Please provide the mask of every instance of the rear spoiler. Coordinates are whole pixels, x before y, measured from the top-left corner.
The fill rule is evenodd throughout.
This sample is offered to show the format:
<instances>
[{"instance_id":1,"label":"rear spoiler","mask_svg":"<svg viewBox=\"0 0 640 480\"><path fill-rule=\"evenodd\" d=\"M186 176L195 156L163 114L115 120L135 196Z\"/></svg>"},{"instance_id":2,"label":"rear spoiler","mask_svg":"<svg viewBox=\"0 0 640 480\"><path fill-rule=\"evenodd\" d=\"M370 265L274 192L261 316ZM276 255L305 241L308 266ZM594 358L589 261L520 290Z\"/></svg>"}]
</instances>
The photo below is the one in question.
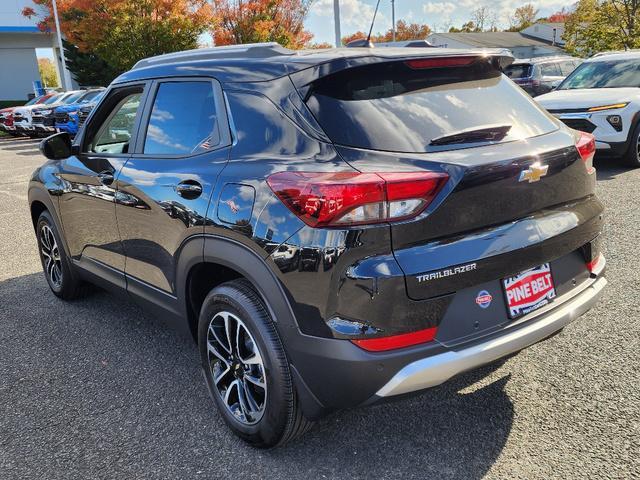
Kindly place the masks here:
<instances>
[{"instance_id":1,"label":"rear spoiler","mask_svg":"<svg viewBox=\"0 0 640 480\"><path fill-rule=\"evenodd\" d=\"M503 70L513 62L514 58L510 51L505 49L463 50L447 50L435 48L411 48L393 49L389 48L375 49L362 48L363 56L339 57L294 73L290 74L291 79L298 90L304 90L308 85L321 78L345 69L385 62L401 62L432 59L449 59L474 57L489 60L496 69ZM402 54L398 54L398 50L402 50Z\"/></svg>"}]
</instances>

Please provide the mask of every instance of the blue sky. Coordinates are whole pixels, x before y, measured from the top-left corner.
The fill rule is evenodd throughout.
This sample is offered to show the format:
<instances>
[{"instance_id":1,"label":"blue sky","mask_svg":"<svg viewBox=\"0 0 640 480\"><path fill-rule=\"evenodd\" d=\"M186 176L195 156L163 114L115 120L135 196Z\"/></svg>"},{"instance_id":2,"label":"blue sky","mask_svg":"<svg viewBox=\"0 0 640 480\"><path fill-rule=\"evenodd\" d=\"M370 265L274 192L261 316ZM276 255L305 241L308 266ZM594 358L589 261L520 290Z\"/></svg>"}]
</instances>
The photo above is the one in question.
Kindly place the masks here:
<instances>
[{"instance_id":1,"label":"blue sky","mask_svg":"<svg viewBox=\"0 0 640 480\"><path fill-rule=\"evenodd\" d=\"M450 26L459 26L471 19L472 11L481 6L487 6L495 15L498 27L508 27L509 17L517 7L529 3L525 0L435 0L426 1L418 0L395 0L396 20L428 24L433 31L445 31ZM368 31L375 7L375 0L340 0L341 10L341 32L344 37L359 30ZM314 34L314 42L325 42L334 43L333 0L315 0L305 23L307 30ZM373 30L374 33L386 31L391 27L391 0L381 0L380 7ZM564 7L569 8L573 2L558 0L540 0L531 2L539 11L539 16L548 16ZM37 56L52 58L52 49L37 49ZM210 43L210 38L203 35L202 43Z\"/></svg>"},{"instance_id":2,"label":"blue sky","mask_svg":"<svg viewBox=\"0 0 640 480\"><path fill-rule=\"evenodd\" d=\"M408 0L395 0L396 20L402 19L409 22L426 23L435 31L443 31L448 25L459 26L470 19L472 11L480 6L487 6L496 15L499 28L509 26L508 17L518 7L528 3L526 0L445 0L430 1ZM359 30L366 31L369 27L375 7L375 0L340 0L341 10L341 32L343 36ZM315 42L334 42L333 0L316 0L306 22L307 29L313 33ZM381 0L380 7L374 27L374 33L388 30L391 26L391 0ZM565 7L570 7L572 2L553 0L542 0L532 2L539 11L539 16L547 16Z\"/></svg>"}]
</instances>

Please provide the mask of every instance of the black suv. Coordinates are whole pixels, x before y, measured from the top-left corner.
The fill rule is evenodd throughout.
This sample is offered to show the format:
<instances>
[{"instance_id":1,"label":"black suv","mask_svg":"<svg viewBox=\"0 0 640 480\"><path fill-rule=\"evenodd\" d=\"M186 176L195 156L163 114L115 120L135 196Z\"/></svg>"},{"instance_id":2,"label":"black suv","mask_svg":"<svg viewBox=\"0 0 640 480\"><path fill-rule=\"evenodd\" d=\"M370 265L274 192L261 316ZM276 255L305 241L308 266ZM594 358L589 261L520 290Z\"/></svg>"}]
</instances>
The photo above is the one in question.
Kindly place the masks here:
<instances>
[{"instance_id":1,"label":"black suv","mask_svg":"<svg viewBox=\"0 0 640 480\"><path fill-rule=\"evenodd\" d=\"M192 51L147 59L114 81L73 143L64 132L42 141L41 150L50 160L34 172L29 188L29 201L44 271L53 293L66 300L81 294L84 281L125 293L189 332L198 343L207 385L222 416L235 433L258 447L283 444L307 429L311 422L336 409L365 405L443 383L457 374L508 355L552 335L593 306L606 283L600 243L603 207L594 194L593 137L569 129L541 109L500 71L513 59L500 53L438 49L344 49L293 52L268 43Z\"/></svg>"}]
</instances>

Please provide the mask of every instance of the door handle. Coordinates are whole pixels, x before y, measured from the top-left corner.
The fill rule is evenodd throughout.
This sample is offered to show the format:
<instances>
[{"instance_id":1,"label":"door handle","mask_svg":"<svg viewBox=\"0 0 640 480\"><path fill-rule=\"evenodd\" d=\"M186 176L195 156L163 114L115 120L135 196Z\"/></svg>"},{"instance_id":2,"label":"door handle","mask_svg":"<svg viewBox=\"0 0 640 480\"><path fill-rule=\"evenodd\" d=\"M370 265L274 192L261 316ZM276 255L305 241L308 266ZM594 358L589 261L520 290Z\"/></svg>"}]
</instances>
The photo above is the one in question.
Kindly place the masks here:
<instances>
[{"instance_id":1,"label":"door handle","mask_svg":"<svg viewBox=\"0 0 640 480\"><path fill-rule=\"evenodd\" d=\"M108 171L104 171L99 173L98 172L97 176L100 182L104 185L108 186L112 184L114 180L114 176L112 172Z\"/></svg>"},{"instance_id":2,"label":"door handle","mask_svg":"<svg viewBox=\"0 0 640 480\"><path fill-rule=\"evenodd\" d=\"M202 185L195 181L191 180L188 180L181 182L175 187L178 194L184 198L189 199L194 199L200 196L203 190Z\"/></svg>"}]
</instances>

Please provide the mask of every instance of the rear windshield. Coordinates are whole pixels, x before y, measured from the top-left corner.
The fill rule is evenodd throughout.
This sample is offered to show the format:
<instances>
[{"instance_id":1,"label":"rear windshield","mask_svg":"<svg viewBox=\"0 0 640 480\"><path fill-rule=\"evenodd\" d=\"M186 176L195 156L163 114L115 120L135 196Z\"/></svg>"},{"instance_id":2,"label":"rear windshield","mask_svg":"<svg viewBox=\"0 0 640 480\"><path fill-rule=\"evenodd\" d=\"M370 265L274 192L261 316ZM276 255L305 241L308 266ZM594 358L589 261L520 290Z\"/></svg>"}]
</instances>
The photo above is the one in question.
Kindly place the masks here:
<instances>
[{"instance_id":1,"label":"rear windshield","mask_svg":"<svg viewBox=\"0 0 640 480\"><path fill-rule=\"evenodd\" d=\"M378 150L402 152L423 152L474 146L460 141L453 145L429 145L433 140L463 131L481 129L496 125L507 128L507 133L496 140L501 142L529 138L558 129L553 120L531 101L525 93L486 61L478 61L469 66L457 67L413 69L403 62L388 62L347 69L323 78L313 84L307 96L307 104L328 136L335 144Z\"/></svg>"},{"instance_id":2,"label":"rear windshield","mask_svg":"<svg viewBox=\"0 0 640 480\"><path fill-rule=\"evenodd\" d=\"M520 78L525 78L530 76L532 65L528 64L519 64L513 65L513 64L505 68L504 72L508 77L513 79Z\"/></svg>"}]
</instances>

